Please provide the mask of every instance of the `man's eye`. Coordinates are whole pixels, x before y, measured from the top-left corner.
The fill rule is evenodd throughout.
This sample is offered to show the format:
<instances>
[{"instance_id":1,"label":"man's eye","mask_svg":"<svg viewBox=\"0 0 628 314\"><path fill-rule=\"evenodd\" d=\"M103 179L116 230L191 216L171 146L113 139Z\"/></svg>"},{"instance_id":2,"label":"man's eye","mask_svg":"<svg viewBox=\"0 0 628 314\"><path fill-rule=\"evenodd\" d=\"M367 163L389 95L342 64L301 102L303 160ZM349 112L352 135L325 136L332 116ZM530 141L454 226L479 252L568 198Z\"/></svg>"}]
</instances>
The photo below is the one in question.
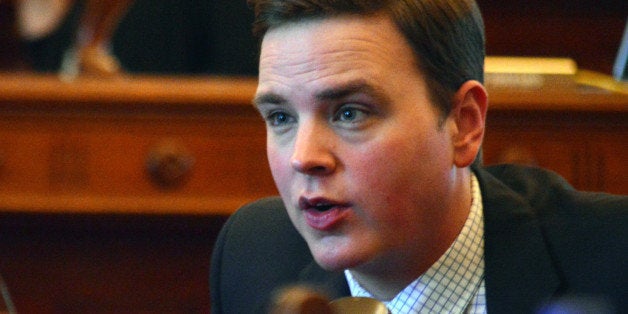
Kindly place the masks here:
<instances>
[{"instance_id":1,"label":"man's eye","mask_svg":"<svg viewBox=\"0 0 628 314\"><path fill-rule=\"evenodd\" d=\"M284 112L273 112L268 115L267 120L270 125L275 126L280 126L290 122L290 116Z\"/></svg>"},{"instance_id":2,"label":"man's eye","mask_svg":"<svg viewBox=\"0 0 628 314\"><path fill-rule=\"evenodd\" d=\"M354 120L357 114L355 109L346 109L340 112L340 120Z\"/></svg>"},{"instance_id":3,"label":"man's eye","mask_svg":"<svg viewBox=\"0 0 628 314\"><path fill-rule=\"evenodd\" d=\"M357 123L366 118L366 112L357 108L351 107L344 107L346 108L341 108L336 114L334 118L334 120L341 122Z\"/></svg>"}]
</instances>

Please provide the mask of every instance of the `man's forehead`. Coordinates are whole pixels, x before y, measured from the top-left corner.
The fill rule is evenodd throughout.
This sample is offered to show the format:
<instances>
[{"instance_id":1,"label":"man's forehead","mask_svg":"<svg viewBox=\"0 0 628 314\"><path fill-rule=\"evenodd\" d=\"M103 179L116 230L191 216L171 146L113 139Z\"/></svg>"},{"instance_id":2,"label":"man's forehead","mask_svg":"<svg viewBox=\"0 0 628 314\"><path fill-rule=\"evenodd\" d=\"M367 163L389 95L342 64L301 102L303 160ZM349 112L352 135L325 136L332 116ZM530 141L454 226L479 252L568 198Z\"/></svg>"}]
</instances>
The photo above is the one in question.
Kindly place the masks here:
<instances>
[{"instance_id":1,"label":"man's forehead","mask_svg":"<svg viewBox=\"0 0 628 314\"><path fill-rule=\"evenodd\" d=\"M305 73L309 71L324 72L329 67L346 68L347 70L358 67L381 66L394 67L401 55L412 58L411 48L392 22L387 18L380 16L354 17L350 16L316 20L310 20L300 23L291 23L270 30L263 39L260 60L260 79L268 72L272 72L289 70L296 74Z\"/></svg>"},{"instance_id":2,"label":"man's forehead","mask_svg":"<svg viewBox=\"0 0 628 314\"><path fill-rule=\"evenodd\" d=\"M287 23L269 30L262 40L262 54L269 50L268 48L289 47L303 51L310 51L322 49L338 49L333 45L348 46L354 43L369 42L374 45L384 45L394 39L402 38L401 34L387 15L362 16L356 15L344 15L335 17L311 19L303 21ZM342 41L337 44L333 41Z\"/></svg>"},{"instance_id":3,"label":"man's forehead","mask_svg":"<svg viewBox=\"0 0 628 314\"><path fill-rule=\"evenodd\" d=\"M268 100L272 103L278 103L280 98L289 99L296 97L303 99L318 100L352 94L373 95L377 98L384 98L385 91L397 82L416 76L418 69L415 65L413 51L394 23L385 16L369 16L365 17L341 17L317 20L311 20L301 23L292 23L270 30L264 38L260 60L258 96L263 96L257 100Z\"/></svg>"}]
</instances>

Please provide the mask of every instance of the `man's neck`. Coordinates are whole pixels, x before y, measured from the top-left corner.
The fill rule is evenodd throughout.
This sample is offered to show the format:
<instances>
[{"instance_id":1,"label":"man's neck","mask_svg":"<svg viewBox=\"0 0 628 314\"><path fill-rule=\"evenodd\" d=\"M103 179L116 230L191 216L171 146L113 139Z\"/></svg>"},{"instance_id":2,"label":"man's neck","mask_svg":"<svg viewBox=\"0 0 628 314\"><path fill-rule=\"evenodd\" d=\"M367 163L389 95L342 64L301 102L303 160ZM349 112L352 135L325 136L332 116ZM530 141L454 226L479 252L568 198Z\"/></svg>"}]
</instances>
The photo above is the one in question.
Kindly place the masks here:
<instances>
[{"instance_id":1,"label":"man's neck","mask_svg":"<svg viewBox=\"0 0 628 314\"><path fill-rule=\"evenodd\" d=\"M471 183L471 173L469 168L457 169L459 177L452 190L452 196L446 207L451 209L428 223L432 228L414 241L409 241L408 246L403 248L392 249L382 258L357 267L350 270L353 277L362 287L368 291L377 299L383 301L388 301L392 299L407 286L424 273L446 252L459 235L469 215L472 200Z\"/></svg>"}]
</instances>

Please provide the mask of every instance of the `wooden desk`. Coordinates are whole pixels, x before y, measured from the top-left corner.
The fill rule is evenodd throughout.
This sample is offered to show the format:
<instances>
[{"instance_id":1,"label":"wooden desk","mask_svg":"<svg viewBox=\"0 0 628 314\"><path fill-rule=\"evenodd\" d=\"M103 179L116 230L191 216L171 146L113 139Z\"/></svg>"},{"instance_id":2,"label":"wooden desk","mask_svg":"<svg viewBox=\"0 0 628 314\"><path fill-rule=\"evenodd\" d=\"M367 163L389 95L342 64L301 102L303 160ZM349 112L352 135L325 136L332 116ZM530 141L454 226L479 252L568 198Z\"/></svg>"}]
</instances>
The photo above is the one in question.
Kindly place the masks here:
<instances>
[{"instance_id":1,"label":"wooden desk","mask_svg":"<svg viewBox=\"0 0 628 314\"><path fill-rule=\"evenodd\" d=\"M209 313L209 268L213 242L227 215L247 201L275 193L265 157L265 131L263 123L250 104L256 83L250 79L133 77L104 81L86 79L71 83L61 82L54 76L2 74L0 80L0 272L4 275L19 313Z\"/></svg>"},{"instance_id":2,"label":"wooden desk","mask_svg":"<svg viewBox=\"0 0 628 314\"><path fill-rule=\"evenodd\" d=\"M484 164L493 164L503 162L516 162L535 165L558 172L579 190L602 191L620 194L628 194L628 92L625 84L612 86L623 92L612 92L608 90L574 83L554 82L550 81L533 88L512 88L487 84L490 101L484 145ZM609 83L594 73L583 72L579 80L598 85Z\"/></svg>"},{"instance_id":3,"label":"wooden desk","mask_svg":"<svg viewBox=\"0 0 628 314\"><path fill-rule=\"evenodd\" d=\"M253 79L150 77L137 77L106 80L84 79L71 83L61 82L54 76L16 75L0 74L0 210L28 212L179 214L228 214L244 203L276 192L266 161L264 124L250 104L256 83ZM628 170L625 162L628 158L628 95L590 87L548 84L540 89L515 89L488 85L490 100L484 155L487 164L513 160L536 164L557 171L578 188L628 194Z\"/></svg>"},{"instance_id":4,"label":"wooden desk","mask_svg":"<svg viewBox=\"0 0 628 314\"><path fill-rule=\"evenodd\" d=\"M71 83L60 82L55 76L1 74L0 79L0 260L0 271L5 277L20 313L60 313L75 312L98 313L207 313L209 309L209 259L215 237L226 216L247 201L276 193L266 162L264 124L250 104L256 83L253 79L137 77L103 81L86 79ZM519 90L489 86L491 103L484 152L486 164L515 159L555 169L578 187L628 194L627 168L628 96L586 87L545 87L539 90Z\"/></svg>"},{"instance_id":5,"label":"wooden desk","mask_svg":"<svg viewBox=\"0 0 628 314\"><path fill-rule=\"evenodd\" d=\"M251 79L137 77L106 80L82 79L72 83L61 82L55 76L3 75L0 79L0 210L33 212L179 214L228 214L245 202L276 193L265 156L265 127L250 103L257 83Z\"/></svg>"}]
</instances>

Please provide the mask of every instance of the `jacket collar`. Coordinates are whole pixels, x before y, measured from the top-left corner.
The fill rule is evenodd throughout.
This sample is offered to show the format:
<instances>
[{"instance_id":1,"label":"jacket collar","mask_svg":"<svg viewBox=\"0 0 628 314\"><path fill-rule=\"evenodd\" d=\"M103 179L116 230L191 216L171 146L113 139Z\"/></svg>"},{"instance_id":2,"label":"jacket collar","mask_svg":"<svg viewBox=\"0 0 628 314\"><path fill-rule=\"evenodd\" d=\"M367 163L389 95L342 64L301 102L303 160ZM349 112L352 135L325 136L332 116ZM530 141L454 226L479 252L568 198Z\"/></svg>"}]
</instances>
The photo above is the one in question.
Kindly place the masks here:
<instances>
[{"instance_id":1,"label":"jacket collar","mask_svg":"<svg viewBox=\"0 0 628 314\"><path fill-rule=\"evenodd\" d=\"M529 202L519 194L485 170L476 170L482 193L485 219L485 276L487 307L488 313L525 312L534 312L554 295L560 287L560 277L552 259L540 224Z\"/></svg>"}]
</instances>

